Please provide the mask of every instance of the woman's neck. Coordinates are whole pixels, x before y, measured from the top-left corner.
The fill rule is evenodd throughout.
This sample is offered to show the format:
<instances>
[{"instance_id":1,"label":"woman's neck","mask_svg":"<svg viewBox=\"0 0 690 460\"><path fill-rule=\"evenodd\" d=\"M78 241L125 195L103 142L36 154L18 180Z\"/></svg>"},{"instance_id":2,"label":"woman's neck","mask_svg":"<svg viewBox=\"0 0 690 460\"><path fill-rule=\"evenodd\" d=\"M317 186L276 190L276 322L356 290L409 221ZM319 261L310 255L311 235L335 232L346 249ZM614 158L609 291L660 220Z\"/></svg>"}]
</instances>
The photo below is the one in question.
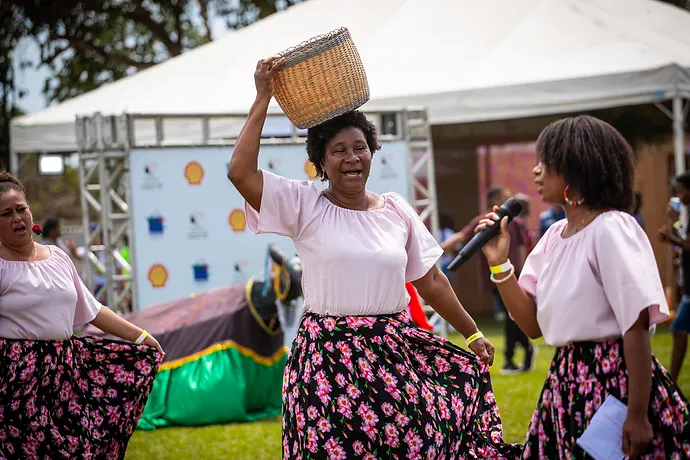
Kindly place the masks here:
<instances>
[{"instance_id":1,"label":"woman's neck","mask_svg":"<svg viewBox=\"0 0 690 460\"><path fill-rule=\"evenodd\" d=\"M587 206L577 206L577 207L565 205L565 210L567 222L567 225L562 233L562 236L567 237L579 232L580 231L593 221L596 216L602 212L599 210L593 209Z\"/></svg>"},{"instance_id":2,"label":"woman's neck","mask_svg":"<svg viewBox=\"0 0 690 460\"><path fill-rule=\"evenodd\" d=\"M0 241L0 245L3 246L21 257L30 257L33 255L34 247L34 242L32 238L30 241L25 244L19 246L15 246L8 244L4 241Z\"/></svg>"},{"instance_id":3,"label":"woman's neck","mask_svg":"<svg viewBox=\"0 0 690 460\"><path fill-rule=\"evenodd\" d=\"M329 187L328 190L328 194L331 200L336 204L342 207L355 210L367 210L369 206L369 200L365 189L362 191L352 195L337 192Z\"/></svg>"},{"instance_id":4,"label":"woman's neck","mask_svg":"<svg viewBox=\"0 0 690 460\"><path fill-rule=\"evenodd\" d=\"M564 206L566 217L569 223L574 225L579 223L588 213L591 214L591 208L584 206L579 206L575 207L573 206L569 206L566 204Z\"/></svg>"}]
</instances>

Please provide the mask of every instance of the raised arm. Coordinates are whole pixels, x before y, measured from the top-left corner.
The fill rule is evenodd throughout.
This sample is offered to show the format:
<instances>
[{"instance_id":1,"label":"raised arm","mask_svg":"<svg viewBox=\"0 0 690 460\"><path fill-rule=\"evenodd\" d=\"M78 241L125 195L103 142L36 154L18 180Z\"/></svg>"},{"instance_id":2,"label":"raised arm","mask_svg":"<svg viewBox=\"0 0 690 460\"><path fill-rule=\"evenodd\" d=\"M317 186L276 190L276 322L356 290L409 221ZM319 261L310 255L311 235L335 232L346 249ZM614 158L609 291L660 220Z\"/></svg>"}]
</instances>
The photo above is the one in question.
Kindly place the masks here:
<instances>
[{"instance_id":1,"label":"raised arm","mask_svg":"<svg viewBox=\"0 0 690 460\"><path fill-rule=\"evenodd\" d=\"M249 112L248 117L239 135L232 154L227 176L249 205L257 211L260 211L263 186L263 176L258 167L258 156L262 131L265 122L269 104L273 94L273 77L285 60L275 56L258 62L254 76L257 93L256 98Z\"/></svg>"},{"instance_id":2,"label":"raised arm","mask_svg":"<svg viewBox=\"0 0 690 460\"><path fill-rule=\"evenodd\" d=\"M493 275L497 281L504 281L496 284L511 317L528 336L533 339L541 337L542 333L537 321L537 310L535 300L520 285L515 275L509 272ZM510 235L508 231L508 220L506 216L500 223L501 229L500 233L486 244L482 249L487 259L489 266L496 266L504 264L508 259L508 252L510 245ZM498 207L494 207L494 212L487 214L486 218L480 221L475 231L479 231L488 225L496 225ZM515 265L521 261L510 261Z\"/></svg>"}]
</instances>

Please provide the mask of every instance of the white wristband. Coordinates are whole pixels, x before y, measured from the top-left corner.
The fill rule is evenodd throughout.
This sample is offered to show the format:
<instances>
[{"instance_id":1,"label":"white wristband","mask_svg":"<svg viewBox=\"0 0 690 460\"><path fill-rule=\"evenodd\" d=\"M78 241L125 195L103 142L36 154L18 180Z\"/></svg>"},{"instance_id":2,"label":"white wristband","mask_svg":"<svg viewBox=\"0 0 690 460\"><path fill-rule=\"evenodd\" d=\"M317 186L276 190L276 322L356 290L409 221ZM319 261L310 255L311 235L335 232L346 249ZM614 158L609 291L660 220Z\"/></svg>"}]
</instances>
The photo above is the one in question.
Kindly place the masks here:
<instances>
[{"instance_id":1,"label":"white wristband","mask_svg":"<svg viewBox=\"0 0 690 460\"><path fill-rule=\"evenodd\" d=\"M494 266L490 266L490 272L493 274L499 274L507 272L511 270L512 266L512 262L508 259L507 261L500 265Z\"/></svg>"},{"instance_id":2,"label":"white wristband","mask_svg":"<svg viewBox=\"0 0 690 460\"><path fill-rule=\"evenodd\" d=\"M136 339L135 344L139 345L140 344L149 336L149 334L148 332L144 330L138 338Z\"/></svg>"}]
</instances>

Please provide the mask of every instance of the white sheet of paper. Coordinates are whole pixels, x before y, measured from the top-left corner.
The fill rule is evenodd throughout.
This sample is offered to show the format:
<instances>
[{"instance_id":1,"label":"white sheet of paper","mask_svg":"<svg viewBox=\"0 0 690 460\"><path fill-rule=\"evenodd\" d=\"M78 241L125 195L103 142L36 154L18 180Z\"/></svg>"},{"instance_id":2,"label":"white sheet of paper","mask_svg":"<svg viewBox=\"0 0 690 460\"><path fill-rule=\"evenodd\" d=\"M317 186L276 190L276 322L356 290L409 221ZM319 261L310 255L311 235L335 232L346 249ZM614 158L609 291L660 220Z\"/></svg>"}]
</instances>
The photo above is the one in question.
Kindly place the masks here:
<instances>
[{"instance_id":1,"label":"white sheet of paper","mask_svg":"<svg viewBox=\"0 0 690 460\"><path fill-rule=\"evenodd\" d=\"M596 460L616 460L625 459L626 456L622 449L622 430L627 414L627 406L615 397L609 396L599 408L594 415L588 426L582 435L577 441L578 445Z\"/></svg>"}]
</instances>

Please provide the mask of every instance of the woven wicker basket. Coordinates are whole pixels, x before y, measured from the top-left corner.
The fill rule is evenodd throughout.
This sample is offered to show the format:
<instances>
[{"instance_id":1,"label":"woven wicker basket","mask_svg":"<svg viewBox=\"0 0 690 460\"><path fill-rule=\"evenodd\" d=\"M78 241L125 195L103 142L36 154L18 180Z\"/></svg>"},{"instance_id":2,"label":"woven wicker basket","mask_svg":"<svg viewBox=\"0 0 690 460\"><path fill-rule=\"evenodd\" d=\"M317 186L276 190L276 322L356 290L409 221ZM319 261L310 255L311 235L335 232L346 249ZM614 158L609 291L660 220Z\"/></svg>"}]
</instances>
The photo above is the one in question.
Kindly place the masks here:
<instances>
[{"instance_id":1,"label":"woven wicker basket","mask_svg":"<svg viewBox=\"0 0 690 460\"><path fill-rule=\"evenodd\" d=\"M300 129L310 128L361 106L369 100L370 94L367 78L358 52L347 29L343 28L315 37L306 42L277 54L285 58L285 64L274 76L274 96L283 111L293 124Z\"/></svg>"}]
</instances>

